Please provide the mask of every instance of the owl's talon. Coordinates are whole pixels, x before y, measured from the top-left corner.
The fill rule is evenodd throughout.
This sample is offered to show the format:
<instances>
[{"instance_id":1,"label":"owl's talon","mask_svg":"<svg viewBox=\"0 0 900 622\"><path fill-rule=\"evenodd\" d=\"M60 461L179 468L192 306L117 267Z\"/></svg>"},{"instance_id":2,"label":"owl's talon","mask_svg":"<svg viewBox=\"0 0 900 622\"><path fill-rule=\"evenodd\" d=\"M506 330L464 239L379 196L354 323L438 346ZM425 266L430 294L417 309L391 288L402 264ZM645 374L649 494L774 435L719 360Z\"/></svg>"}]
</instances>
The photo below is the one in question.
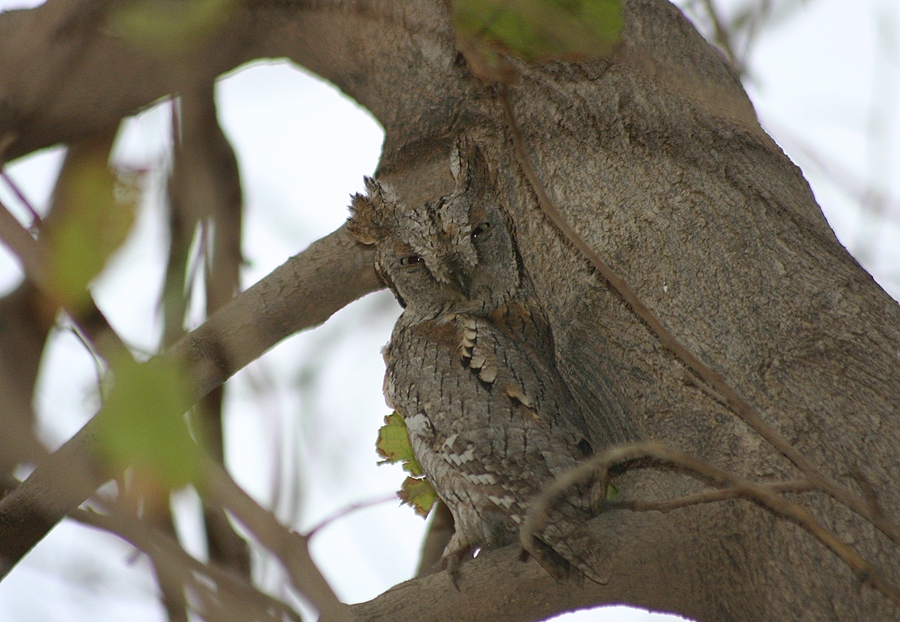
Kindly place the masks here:
<instances>
[{"instance_id":1,"label":"owl's talon","mask_svg":"<svg viewBox=\"0 0 900 622\"><path fill-rule=\"evenodd\" d=\"M461 550L447 554L442 558L441 563L446 571L451 582L456 590L460 591L459 583L460 575L460 569L464 559L467 555L467 551Z\"/></svg>"}]
</instances>

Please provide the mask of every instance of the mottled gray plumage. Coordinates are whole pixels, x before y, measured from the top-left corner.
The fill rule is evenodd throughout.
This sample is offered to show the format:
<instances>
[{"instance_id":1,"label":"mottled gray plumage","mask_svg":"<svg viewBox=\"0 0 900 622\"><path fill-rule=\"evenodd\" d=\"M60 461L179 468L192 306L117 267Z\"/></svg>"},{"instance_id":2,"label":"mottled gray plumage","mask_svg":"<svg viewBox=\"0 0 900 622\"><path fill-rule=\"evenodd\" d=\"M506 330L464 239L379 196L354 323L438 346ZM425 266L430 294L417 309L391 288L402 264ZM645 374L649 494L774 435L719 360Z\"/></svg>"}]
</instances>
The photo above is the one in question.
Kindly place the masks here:
<instances>
[{"instance_id":1,"label":"mottled gray plumage","mask_svg":"<svg viewBox=\"0 0 900 622\"><path fill-rule=\"evenodd\" d=\"M451 569L476 548L501 546L515 541L530 502L546 485L592 452L587 427L581 412L556 367L551 331L524 275L507 220L492 197L489 170L478 149L470 142L462 142L450 159L458 183L453 195L406 209L383 185L367 179L367 194L354 197L349 229L363 243L376 245L376 269L405 308L384 351L387 368L384 390L389 404L404 417L416 458L455 519L455 533L443 555ZM536 534L538 540L529 552L558 579L572 567L596 582L605 582L602 552L585 525L598 500L591 490L575 490L552 507L547 525Z\"/></svg>"}]
</instances>

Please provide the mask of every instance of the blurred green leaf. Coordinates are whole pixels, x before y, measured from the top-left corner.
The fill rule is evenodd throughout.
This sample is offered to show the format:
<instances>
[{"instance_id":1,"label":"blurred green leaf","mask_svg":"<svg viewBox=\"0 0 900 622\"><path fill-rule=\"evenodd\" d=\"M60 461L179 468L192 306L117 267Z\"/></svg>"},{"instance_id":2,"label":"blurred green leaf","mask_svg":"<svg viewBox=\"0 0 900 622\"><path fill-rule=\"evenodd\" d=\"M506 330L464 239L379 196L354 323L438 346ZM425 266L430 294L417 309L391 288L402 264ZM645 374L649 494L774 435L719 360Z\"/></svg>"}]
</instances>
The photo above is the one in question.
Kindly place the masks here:
<instances>
[{"instance_id":1,"label":"blurred green leaf","mask_svg":"<svg viewBox=\"0 0 900 622\"><path fill-rule=\"evenodd\" d=\"M619 492L617 488L612 482L608 482L606 486L605 495L605 499L612 501L617 499L619 495Z\"/></svg>"},{"instance_id":2,"label":"blurred green leaf","mask_svg":"<svg viewBox=\"0 0 900 622\"><path fill-rule=\"evenodd\" d=\"M398 494L403 503L412 506L416 513L424 518L428 515L438 497L433 487L427 478L407 477L402 484L401 490Z\"/></svg>"},{"instance_id":3,"label":"blurred green leaf","mask_svg":"<svg viewBox=\"0 0 900 622\"><path fill-rule=\"evenodd\" d=\"M51 286L61 302L77 313L88 301L87 286L103 269L110 257L125 241L134 223L139 192L139 184L136 178L119 178L107 165L108 150L99 148L83 150L66 163L56 189L55 201L60 207L47 219L41 238L46 254L48 277Z\"/></svg>"},{"instance_id":4,"label":"blurred green leaf","mask_svg":"<svg viewBox=\"0 0 900 622\"><path fill-rule=\"evenodd\" d=\"M135 0L117 8L111 13L109 25L112 32L144 50L160 53L182 53L188 51L201 42L227 22L237 4L236 0Z\"/></svg>"},{"instance_id":5,"label":"blurred green leaf","mask_svg":"<svg viewBox=\"0 0 900 622\"><path fill-rule=\"evenodd\" d=\"M509 54L527 61L595 59L607 55L620 40L624 24L620 0L452 0L452 19L459 46L477 74L493 79L503 79L505 71L501 54Z\"/></svg>"},{"instance_id":6,"label":"blurred green leaf","mask_svg":"<svg viewBox=\"0 0 900 622\"><path fill-rule=\"evenodd\" d=\"M190 402L190 391L185 370L169 361L159 359L140 365L129 359L120 359L111 362L111 387L105 401L100 422L99 443L107 458L121 470L131 465L148 481L158 482L160 489L179 488L194 480L200 473L200 456L198 447L190 437L184 417L179 417L176 413L183 413Z\"/></svg>"}]
</instances>

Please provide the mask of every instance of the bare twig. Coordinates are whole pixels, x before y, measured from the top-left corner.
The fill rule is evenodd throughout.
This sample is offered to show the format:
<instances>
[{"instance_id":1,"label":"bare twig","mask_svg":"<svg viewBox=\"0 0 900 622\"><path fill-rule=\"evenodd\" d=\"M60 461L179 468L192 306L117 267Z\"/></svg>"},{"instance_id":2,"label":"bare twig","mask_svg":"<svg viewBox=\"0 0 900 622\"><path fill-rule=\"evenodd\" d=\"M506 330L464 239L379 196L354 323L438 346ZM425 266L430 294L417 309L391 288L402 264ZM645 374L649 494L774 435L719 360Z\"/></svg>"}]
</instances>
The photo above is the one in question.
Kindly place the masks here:
<instances>
[{"instance_id":1,"label":"bare twig","mask_svg":"<svg viewBox=\"0 0 900 622\"><path fill-rule=\"evenodd\" d=\"M28 279L53 300L59 302L46 270L43 248L1 202L0 205L0 238L18 258ZM115 356L131 357L130 351L108 322L91 298L89 298L85 310L79 313L71 309L65 309L78 330L92 343L94 348L107 360Z\"/></svg>"},{"instance_id":2,"label":"bare twig","mask_svg":"<svg viewBox=\"0 0 900 622\"><path fill-rule=\"evenodd\" d=\"M731 42L731 35L728 29L724 25L721 20L713 0L703 0L704 7L712 23L714 30L714 41L725 53L737 72L743 75L744 71L744 66L742 61L736 57Z\"/></svg>"},{"instance_id":3,"label":"bare twig","mask_svg":"<svg viewBox=\"0 0 900 622\"><path fill-rule=\"evenodd\" d=\"M307 540L311 540L316 533L330 524L335 521L359 510L394 501L400 501L396 492L391 494L351 504L333 513L322 520L309 530L305 536Z\"/></svg>"},{"instance_id":4,"label":"bare twig","mask_svg":"<svg viewBox=\"0 0 900 622\"><path fill-rule=\"evenodd\" d=\"M9 176L5 170L0 169L0 176L30 214L32 218L32 222L28 229L34 233L41 228L42 220L37 211L18 186Z\"/></svg>"},{"instance_id":5,"label":"bare twig","mask_svg":"<svg viewBox=\"0 0 900 622\"><path fill-rule=\"evenodd\" d=\"M698 375L723 398L730 408L747 424L798 467L807 479L815 486L870 522L896 543L900 545L900 527L875 511L869 504L836 481L826 475L764 421L753 406L734 390L723 376L701 361L677 340L672 334L639 298L624 279L611 269L568 223L556 208L549 196L532 163L524 138L516 121L506 85L499 85L499 96L513 140L516 157L538 200L539 206L563 234L584 256L656 336L662 346L673 354Z\"/></svg>"},{"instance_id":6,"label":"bare twig","mask_svg":"<svg viewBox=\"0 0 900 622\"><path fill-rule=\"evenodd\" d=\"M77 509L71 516L79 522L114 533L151 557L158 573L165 573L169 575L165 580L177 585L184 585L193 596L203 599L205 605L220 607L214 603L229 595L230 605L238 607L228 619L258 619L262 616L278 620L287 619L300 622L300 616L286 604L258 590L239 575L221 568L215 563L204 564L189 555L167 534L147 526L135 516L127 516L118 512L103 514L90 510ZM205 577L208 581L201 580L197 577ZM242 614L239 618L234 614Z\"/></svg>"},{"instance_id":7,"label":"bare twig","mask_svg":"<svg viewBox=\"0 0 900 622\"><path fill-rule=\"evenodd\" d=\"M204 469L206 490L201 490L202 495L209 495L215 502L228 510L270 551L277 556L287 571L294 587L314 604L324 619L330 622L354 622L355 618L348 607L340 602L310 556L307 544L307 538L282 526L272 514L260 506L236 484L224 469L212 460L207 459L204 463Z\"/></svg>"},{"instance_id":8,"label":"bare twig","mask_svg":"<svg viewBox=\"0 0 900 622\"><path fill-rule=\"evenodd\" d=\"M674 499L658 501L630 500L622 500L606 501L603 509L621 509L639 512L652 511L667 513L673 510L696 505L734 499L743 498L742 492L735 488L725 488L708 490ZM815 491L814 487L806 480L792 480L761 485L777 493L799 493Z\"/></svg>"},{"instance_id":9,"label":"bare twig","mask_svg":"<svg viewBox=\"0 0 900 622\"><path fill-rule=\"evenodd\" d=\"M560 476L542 491L529 508L524 525L520 531L520 539L526 548L539 530L545 526L551 504L569 488L576 484L592 480L605 481L611 466L643 458L649 458L681 468L728 489L729 493L754 501L775 513L795 521L831 550L850 567L859 581L870 585L900 608L900 590L885 578L885 573L862 558L853 548L847 545L815 519L807 509L786 499L777 492L769 487L749 481L656 442L623 444L611 447Z\"/></svg>"},{"instance_id":10,"label":"bare twig","mask_svg":"<svg viewBox=\"0 0 900 622\"><path fill-rule=\"evenodd\" d=\"M5 157L8 147L16 141L18 137L16 133L12 132L8 132L0 136L0 166L2 166L6 161Z\"/></svg>"}]
</instances>

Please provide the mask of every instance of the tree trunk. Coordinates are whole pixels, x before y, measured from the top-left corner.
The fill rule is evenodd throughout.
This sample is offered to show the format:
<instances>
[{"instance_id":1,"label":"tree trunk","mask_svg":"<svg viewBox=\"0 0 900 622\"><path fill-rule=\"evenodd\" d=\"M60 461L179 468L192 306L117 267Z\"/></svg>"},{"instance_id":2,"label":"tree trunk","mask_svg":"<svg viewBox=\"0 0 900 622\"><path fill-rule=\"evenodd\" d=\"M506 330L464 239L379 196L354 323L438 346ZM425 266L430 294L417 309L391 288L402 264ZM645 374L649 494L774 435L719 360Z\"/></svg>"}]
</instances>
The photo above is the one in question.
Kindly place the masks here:
<instances>
[{"instance_id":1,"label":"tree trunk","mask_svg":"<svg viewBox=\"0 0 900 622\"><path fill-rule=\"evenodd\" d=\"M625 39L611 56L599 62L517 65L518 79L509 89L510 102L541 181L558 209L592 249L614 269L680 343L720 375L807 459L888 518L900 514L900 420L900 309L837 242L801 173L762 130L735 74L672 5L663 0L625 0ZM445 2L393 0L323 1L281 3L249 2L233 19L238 36L223 51L211 42L192 55L190 72L221 71L253 57L287 56L329 79L373 112L386 129L386 140L378 174L408 204L432 197L448 184L447 156L453 136L463 130L477 137L490 162L525 263L552 324L560 368L601 427L622 440L656 440L751 481L765 483L799 478L798 469L752 429L675 355L544 216L519 164L496 88L473 77L454 45ZM707 620L900 620L900 611L801 526L747 500L735 499L658 513L611 510L593 522L613 561L612 579L607 586L555 584L534 562L521 563L512 548L485 554L463 566L458 593L442 573L414 580L354 609L361 620L540 619L558 611L599 604L626 603ZM16 65L3 33L74 5L70 0L51 0L46 7L0 16L0 139L9 132L8 157L96 131L176 87L169 60L137 52L97 30L98 21L41 41L43 55ZM879 577L897 582L900 547L832 497L819 492L787 494L879 570ZM682 471L645 464L614 477L621 501L682 497L703 487ZM102 93L107 100L97 109L40 104L42 65L57 66L67 58L69 80L59 92L79 103L78 93ZM100 58L117 59L98 72Z\"/></svg>"}]
</instances>

